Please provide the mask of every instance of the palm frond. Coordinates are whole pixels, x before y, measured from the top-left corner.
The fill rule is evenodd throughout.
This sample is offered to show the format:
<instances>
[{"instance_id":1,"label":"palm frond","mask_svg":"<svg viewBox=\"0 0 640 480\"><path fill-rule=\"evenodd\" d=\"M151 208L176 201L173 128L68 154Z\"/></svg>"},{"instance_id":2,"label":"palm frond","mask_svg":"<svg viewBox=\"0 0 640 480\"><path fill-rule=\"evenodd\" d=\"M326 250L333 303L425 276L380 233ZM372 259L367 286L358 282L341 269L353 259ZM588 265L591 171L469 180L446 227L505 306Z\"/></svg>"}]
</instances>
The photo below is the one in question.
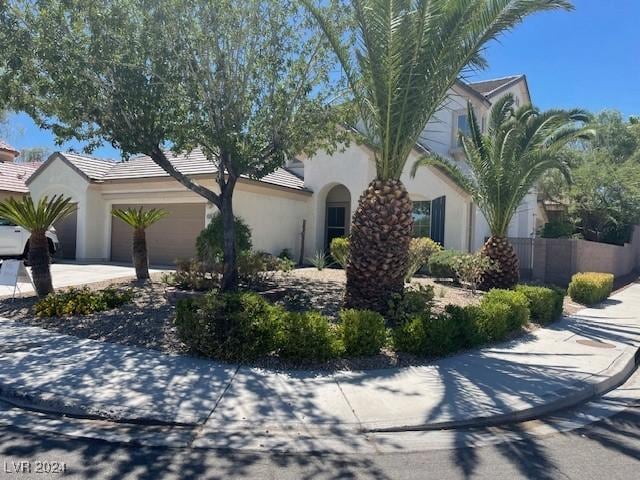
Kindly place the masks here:
<instances>
[{"instance_id":1,"label":"palm frond","mask_svg":"<svg viewBox=\"0 0 640 480\"><path fill-rule=\"evenodd\" d=\"M154 208L144 210L142 206L137 209L132 207L124 209L115 209L112 211L112 215L126 223L130 226L136 229L145 229L169 215L168 210Z\"/></svg>"},{"instance_id":2,"label":"palm frond","mask_svg":"<svg viewBox=\"0 0 640 480\"><path fill-rule=\"evenodd\" d=\"M343 43L339 32L334 31L330 20L314 0L302 0L329 40L345 72L354 94L367 135L376 145L376 166L378 179L399 179L410 153L428 122L441 107L450 89L465 68L470 66L480 68L487 66L482 54L483 46L520 22L524 17L539 11L557 9L571 9L571 3L561 0L352 0L355 45L348 47Z\"/></svg>"},{"instance_id":3,"label":"palm frond","mask_svg":"<svg viewBox=\"0 0 640 480\"><path fill-rule=\"evenodd\" d=\"M0 202L0 218L3 218L32 232L43 232L62 219L74 212L77 208L70 198L62 195L56 195L52 197L44 196L35 204L30 196L28 195L20 199L10 198Z\"/></svg>"}]
</instances>

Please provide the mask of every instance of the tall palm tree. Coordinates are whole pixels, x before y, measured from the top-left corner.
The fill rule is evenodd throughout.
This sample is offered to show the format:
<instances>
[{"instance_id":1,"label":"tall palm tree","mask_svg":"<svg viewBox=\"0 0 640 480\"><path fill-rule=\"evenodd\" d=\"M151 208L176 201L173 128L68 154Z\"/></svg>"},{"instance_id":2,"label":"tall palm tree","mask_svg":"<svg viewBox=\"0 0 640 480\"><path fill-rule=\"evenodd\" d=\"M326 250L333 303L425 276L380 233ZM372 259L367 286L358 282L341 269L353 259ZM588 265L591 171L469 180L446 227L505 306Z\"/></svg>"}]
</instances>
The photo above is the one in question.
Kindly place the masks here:
<instances>
[{"instance_id":1,"label":"tall palm tree","mask_svg":"<svg viewBox=\"0 0 640 480\"><path fill-rule=\"evenodd\" d=\"M32 277L37 295L41 298L53 292L50 268L50 254L48 241L46 235L47 230L55 223L69 215L76 210L76 205L71 203L71 198L58 195L51 198L43 196L36 205L30 196L26 196L20 199L10 198L0 202L0 217L24 228L30 232L28 258L32 271Z\"/></svg>"},{"instance_id":2,"label":"tall palm tree","mask_svg":"<svg viewBox=\"0 0 640 480\"><path fill-rule=\"evenodd\" d=\"M487 134L482 134L472 107L468 105L470 135L460 137L470 171L468 178L446 160L432 156L421 159L413 167L412 176L420 165L435 165L449 171L473 197L489 224L491 235L482 248L483 253L493 260L499 268L487 272L481 280L481 289L510 288L519 281L518 259L512 246L507 239L508 226L517 209L525 197L539 182L544 174L551 169L557 169L570 182L570 167L561 149L569 143L593 137L594 131L585 125L590 119L589 114L581 110L551 110L540 112L529 104L514 110L514 97L510 94L504 96L493 106Z\"/></svg>"},{"instance_id":3,"label":"tall palm tree","mask_svg":"<svg viewBox=\"0 0 640 480\"><path fill-rule=\"evenodd\" d=\"M146 240L146 229L150 226L168 215L167 210L154 208L146 210L142 207L138 208L114 209L112 215L121 220L133 228L133 235L132 258L138 280L145 280L149 278L147 245Z\"/></svg>"},{"instance_id":4,"label":"tall palm tree","mask_svg":"<svg viewBox=\"0 0 640 480\"><path fill-rule=\"evenodd\" d=\"M351 230L350 261L347 267L346 306L385 311L391 294L403 291L412 227L412 203L400 178L409 155L427 123L443 104L448 92L465 68L482 68L487 65L480 52L483 46L534 12L561 8L569 10L573 7L567 0L355 0L351 2L354 18L355 42L350 46L343 43L343 34L334 30L332 22L312 0L302 0L321 26L336 53L350 86L363 125L361 129L375 152L376 177L359 199L359 205L353 217Z\"/></svg>"}]
</instances>

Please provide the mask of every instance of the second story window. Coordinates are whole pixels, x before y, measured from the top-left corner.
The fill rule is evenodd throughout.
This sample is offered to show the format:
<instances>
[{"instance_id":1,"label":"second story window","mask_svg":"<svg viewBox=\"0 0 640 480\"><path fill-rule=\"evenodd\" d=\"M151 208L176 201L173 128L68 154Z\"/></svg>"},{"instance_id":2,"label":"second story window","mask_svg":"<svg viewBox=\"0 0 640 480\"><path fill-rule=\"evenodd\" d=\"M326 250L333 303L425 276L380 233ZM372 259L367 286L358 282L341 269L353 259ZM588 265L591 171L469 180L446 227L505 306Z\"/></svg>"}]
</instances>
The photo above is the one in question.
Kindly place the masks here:
<instances>
[{"instance_id":1,"label":"second story window","mask_svg":"<svg viewBox=\"0 0 640 480\"><path fill-rule=\"evenodd\" d=\"M470 134L470 130L469 121L468 117L466 113L462 114L458 114L456 121L456 130L455 134L456 140L456 145L461 146L462 144L460 139L460 135L469 136Z\"/></svg>"}]
</instances>

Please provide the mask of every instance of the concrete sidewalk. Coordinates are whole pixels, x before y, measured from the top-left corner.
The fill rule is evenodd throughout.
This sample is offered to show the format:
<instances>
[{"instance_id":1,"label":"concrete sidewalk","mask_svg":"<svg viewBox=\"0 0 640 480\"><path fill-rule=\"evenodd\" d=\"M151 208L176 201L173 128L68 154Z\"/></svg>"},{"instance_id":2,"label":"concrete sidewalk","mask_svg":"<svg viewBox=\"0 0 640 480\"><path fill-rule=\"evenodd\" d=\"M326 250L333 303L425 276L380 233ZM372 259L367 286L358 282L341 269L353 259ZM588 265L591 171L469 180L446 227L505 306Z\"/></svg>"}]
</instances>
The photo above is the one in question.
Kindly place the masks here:
<instances>
[{"instance_id":1,"label":"concrete sidewalk","mask_svg":"<svg viewBox=\"0 0 640 480\"><path fill-rule=\"evenodd\" d=\"M640 284L633 284L597 308L586 309L553 325L507 343L446 358L422 367L328 374L308 371L280 373L186 357L163 355L157 352L65 336L0 319L0 396L11 402L39 409L125 421L199 426L197 442L247 445L257 436L312 435L316 432L372 431L449 428L521 420L538 416L585 400L620 384L633 370L640 340Z\"/></svg>"}]
</instances>

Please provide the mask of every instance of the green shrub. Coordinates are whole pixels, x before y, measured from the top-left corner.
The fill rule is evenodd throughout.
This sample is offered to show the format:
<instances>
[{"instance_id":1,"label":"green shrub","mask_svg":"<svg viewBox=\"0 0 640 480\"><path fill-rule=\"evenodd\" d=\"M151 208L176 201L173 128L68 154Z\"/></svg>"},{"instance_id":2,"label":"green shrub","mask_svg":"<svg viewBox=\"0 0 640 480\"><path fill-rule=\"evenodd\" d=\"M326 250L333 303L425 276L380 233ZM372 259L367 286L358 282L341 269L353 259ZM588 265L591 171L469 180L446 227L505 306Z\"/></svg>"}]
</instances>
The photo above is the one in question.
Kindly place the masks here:
<instances>
[{"instance_id":1,"label":"green shrub","mask_svg":"<svg viewBox=\"0 0 640 480\"><path fill-rule=\"evenodd\" d=\"M508 304L495 301L486 303L474 310L475 318L475 325L478 342L483 343L490 341L498 341L504 339L509 331L509 326L511 322L511 310Z\"/></svg>"},{"instance_id":2,"label":"green shrub","mask_svg":"<svg viewBox=\"0 0 640 480\"><path fill-rule=\"evenodd\" d=\"M331 256L335 262L343 268L346 268L348 262L349 256L349 239L344 237L337 237L332 239L330 246L330 252Z\"/></svg>"},{"instance_id":3,"label":"green shrub","mask_svg":"<svg viewBox=\"0 0 640 480\"><path fill-rule=\"evenodd\" d=\"M227 360L241 361L252 359L274 352L281 341L284 310L269 303L255 293L226 293L211 292L200 299L178 301L175 324L178 334L182 341L195 351L205 356Z\"/></svg>"},{"instance_id":4,"label":"green shrub","mask_svg":"<svg viewBox=\"0 0 640 480\"><path fill-rule=\"evenodd\" d=\"M465 253L460 255L454 259L453 266L456 279L475 292L482 277L485 273L496 270L498 266L488 257L479 251L473 254Z\"/></svg>"},{"instance_id":5,"label":"green shrub","mask_svg":"<svg viewBox=\"0 0 640 480\"><path fill-rule=\"evenodd\" d=\"M457 281L455 266L458 258L464 254L460 252L452 250L444 250L433 253L429 259L428 264L429 273L434 277L439 278L451 278Z\"/></svg>"},{"instance_id":6,"label":"green shrub","mask_svg":"<svg viewBox=\"0 0 640 480\"><path fill-rule=\"evenodd\" d=\"M415 288L408 288L401 294L392 294L389 299L386 317L392 325L398 325L414 317L430 311L433 304L434 295L434 287L431 285L424 285L420 284Z\"/></svg>"},{"instance_id":7,"label":"green shrub","mask_svg":"<svg viewBox=\"0 0 640 480\"><path fill-rule=\"evenodd\" d=\"M445 311L451 318L454 333L458 338L455 342L462 347L469 348L479 345L485 341L478 329L477 320L482 314L480 307L475 305L466 306L464 307L450 304L445 307Z\"/></svg>"},{"instance_id":8,"label":"green shrub","mask_svg":"<svg viewBox=\"0 0 640 480\"><path fill-rule=\"evenodd\" d=\"M198 259L210 268L221 263L223 258L224 230L222 216L217 213L212 219L208 225L201 231L196 240L196 249ZM250 251L252 247L250 227L239 217L235 217L236 250L239 254Z\"/></svg>"},{"instance_id":9,"label":"green shrub","mask_svg":"<svg viewBox=\"0 0 640 480\"><path fill-rule=\"evenodd\" d=\"M367 310L361 310L349 309L340 312L340 333L346 354L353 356L362 356L373 355L379 352L384 345L386 341L387 336L384 319L379 313Z\"/></svg>"},{"instance_id":10,"label":"green shrub","mask_svg":"<svg viewBox=\"0 0 640 480\"><path fill-rule=\"evenodd\" d=\"M163 275L161 280L165 283L183 290L205 291L214 288L218 285L218 281L214 277L208 270L202 262L195 260L183 260L177 260L175 271Z\"/></svg>"},{"instance_id":11,"label":"green shrub","mask_svg":"<svg viewBox=\"0 0 640 480\"><path fill-rule=\"evenodd\" d=\"M99 291L92 290L87 287L81 288L71 288L47 295L46 297L36 303L35 308L35 314L40 317L58 317L72 315L88 315L97 312L113 309L130 302L133 298L133 291L129 289L119 290L112 287L108 287Z\"/></svg>"},{"instance_id":12,"label":"green shrub","mask_svg":"<svg viewBox=\"0 0 640 480\"><path fill-rule=\"evenodd\" d=\"M288 248L283 248L280 253L279 252L278 258L282 260L288 260L293 261L293 256L291 252Z\"/></svg>"},{"instance_id":13,"label":"green shrub","mask_svg":"<svg viewBox=\"0 0 640 480\"><path fill-rule=\"evenodd\" d=\"M418 355L439 356L450 354L472 345L470 339L475 336L474 325L467 320L461 322L459 316L447 312L435 315L426 312L407 321L393 329L392 336L396 350ZM455 313L465 312L465 309L461 308Z\"/></svg>"},{"instance_id":14,"label":"green shrub","mask_svg":"<svg viewBox=\"0 0 640 480\"><path fill-rule=\"evenodd\" d=\"M574 234L576 229L574 224L568 221L560 220L554 220L545 224L542 230L541 235L542 238L569 238Z\"/></svg>"},{"instance_id":15,"label":"green shrub","mask_svg":"<svg viewBox=\"0 0 640 480\"><path fill-rule=\"evenodd\" d=\"M547 324L556 320L562 315L565 292L562 289L528 285L518 285L515 290L524 294L527 298L532 319L541 324Z\"/></svg>"},{"instance_id":16,"label":"green shrub","mask_svg":"<svg viewBox=\"0 0 640 480\"><path fill-rule=\"evenodd\" d=\"M342 352L343 348L339 341L338 335L335 327L330 323L328 318L317 312L309 312L297 313L291 312L285 315L283 323L282 339L280 347L280 355L284 358L300 361L316 360L322 361L339 356Z\"/></svg>"},{"instance_id":17,"label":"green shrub","mask_svg":"<svg viewBox=\"0 0 640 480\"><path fill-rule=\"evenodd\" d=\"M572 300L582 304L591 305L602 301L609 297L613 289L613 284L614 278L613 274L607 273L586 272L584 273L578 273L573 276L568 288L568 293Z\"/></svg>"},{"instance_id":18,"label":"green shrub","mask_svg":"<svg viewBox=\"0 0 640 480\"><path fill-rule=\"evenodd\" d=\"M435 253L443 250L443 247L439 244L431 239L426 237L422 237L418 238L413 238L412 237L409 248L408 269L404 281L409 282L416 272L426 265L430 257Z\"/></svg>"},{"instance_id":19,"label":"green shrub","mask_svg":"<svg viewBox=\"0 0 640 480\"><path fill-rule=\"evenodd\" d=\"M420 355L424 354L426 342L426 323L425 318L428 314L424 314L410 319L400 324L392 329L392 337L395 350L416 355Z\"/></svg>"},{"instance_id":20,"label":"green shrub","mask_svg":"<svg viewBox=\"0 0 640 480\"><path fill-rule=\"evenodd\" d=\"M480 306L482 310L494 304L503 304L508 306L509 312L507 320L507 327L508 331L515 331L527 324L530 318L529 303L526 296L523 293L511 290L493 289L483 296Z\"/></svg>"}]
</instances>

